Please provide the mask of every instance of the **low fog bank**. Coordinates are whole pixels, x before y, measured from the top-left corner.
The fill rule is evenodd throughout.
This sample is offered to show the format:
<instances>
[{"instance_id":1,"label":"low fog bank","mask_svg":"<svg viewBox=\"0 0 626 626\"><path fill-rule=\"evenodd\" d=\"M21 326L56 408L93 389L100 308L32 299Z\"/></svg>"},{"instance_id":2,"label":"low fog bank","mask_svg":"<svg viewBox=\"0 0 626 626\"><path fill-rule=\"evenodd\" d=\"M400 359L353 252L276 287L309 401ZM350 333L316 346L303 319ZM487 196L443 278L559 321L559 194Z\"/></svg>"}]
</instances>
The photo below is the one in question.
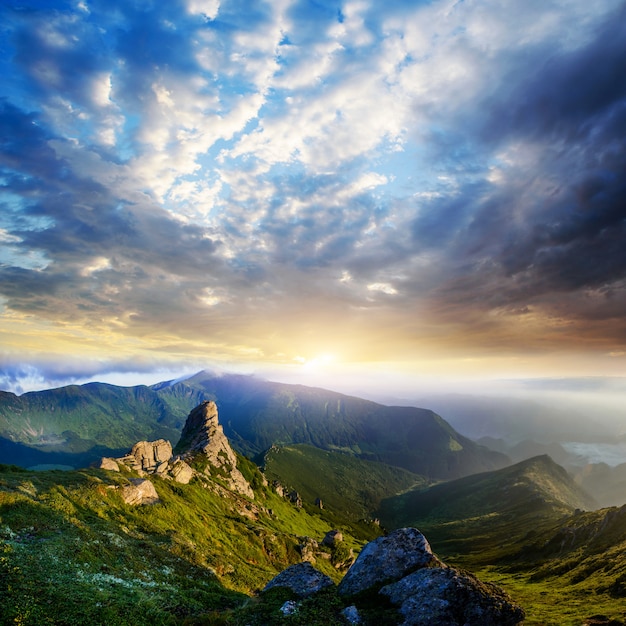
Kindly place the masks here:
<instances>
[{"instance_id":1,"label":"low fog bank","mask_svg":"<svg viewBox=\"0 0 626 626\"><path fill-rule=\"evenodd\" d=\"M491 395L484 391L479 395L446 393L421 394L411 400L410 404L430 408L441 415L463 434L473 439L488 437L504 439L511 446L529 438L547 443L573 441L588 443L614 443L617 439L626 439L626 394L595 392L562 392L531 390L525 392L511 389L509 396L497 391Z\"/></svg>"}]
</instances>

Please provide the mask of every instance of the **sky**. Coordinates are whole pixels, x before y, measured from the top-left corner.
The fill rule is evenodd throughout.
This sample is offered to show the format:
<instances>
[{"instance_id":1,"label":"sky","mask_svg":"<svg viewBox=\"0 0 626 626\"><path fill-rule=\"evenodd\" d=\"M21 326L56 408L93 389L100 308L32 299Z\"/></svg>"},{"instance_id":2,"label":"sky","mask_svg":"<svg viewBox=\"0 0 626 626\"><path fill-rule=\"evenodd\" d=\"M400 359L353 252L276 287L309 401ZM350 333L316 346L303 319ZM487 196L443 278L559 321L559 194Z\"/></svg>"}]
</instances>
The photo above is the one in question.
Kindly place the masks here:
<instances>
[{"instance_id":1,"label":"sky","mask_svg":"<svg viewBox=\"0 0 626 626\"><path fill-rule=\"evenodd\" d=\"M337 385L454 385L506 379L558 380L621 379L626 373L626 3L615 0L418 0L376 1L220 0L4 0L0 12L0 388L16 392L89 380L108 380L122 385L157 381L205 368L258 373L277 379Z\"/></svg>"}]
</instances>

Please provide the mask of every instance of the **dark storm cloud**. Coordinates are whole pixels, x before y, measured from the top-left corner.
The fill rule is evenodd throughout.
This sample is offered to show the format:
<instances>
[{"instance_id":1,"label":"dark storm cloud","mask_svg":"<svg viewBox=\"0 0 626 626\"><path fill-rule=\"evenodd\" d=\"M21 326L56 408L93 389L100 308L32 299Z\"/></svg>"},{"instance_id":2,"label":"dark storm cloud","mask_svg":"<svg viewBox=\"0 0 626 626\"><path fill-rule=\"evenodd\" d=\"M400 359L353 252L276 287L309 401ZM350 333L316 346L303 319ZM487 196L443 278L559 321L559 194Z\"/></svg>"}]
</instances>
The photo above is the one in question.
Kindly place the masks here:
<instances>
[{"instance_id":1,"label":"dark storm cloud","mask_svg":"<svg viewBox=\"0 0 626 626\"><path fill-rule=\"evenodd\" d=\"M447 253L441 261L449 267L450 274L440 293L460 304L479 293L474 306L522 306L538 297L558 307L559 294L588 290L621 291L626 273L626 81L626 14L620 9L595 34L595 38L573 51L550 51L544 46L521 58L507 58L510 70L502 73L502 86L471 111L463 111L455 118L458 129L463 128L463 143L471 143L475 163L483 163L483 181L468 181L448 195L425 202L411 228L418 248L445 246ZM502 153L512 149L512 158L526 145L531 156L514 164L498 163ZM500 166L501 180L488 181L489 167ZM584 314L585 306L579 302L571 314ZM444 149L448 144L439 142L434 147ZM613 310L607 298L607 312Z\"/></svg>"}]
</instances>

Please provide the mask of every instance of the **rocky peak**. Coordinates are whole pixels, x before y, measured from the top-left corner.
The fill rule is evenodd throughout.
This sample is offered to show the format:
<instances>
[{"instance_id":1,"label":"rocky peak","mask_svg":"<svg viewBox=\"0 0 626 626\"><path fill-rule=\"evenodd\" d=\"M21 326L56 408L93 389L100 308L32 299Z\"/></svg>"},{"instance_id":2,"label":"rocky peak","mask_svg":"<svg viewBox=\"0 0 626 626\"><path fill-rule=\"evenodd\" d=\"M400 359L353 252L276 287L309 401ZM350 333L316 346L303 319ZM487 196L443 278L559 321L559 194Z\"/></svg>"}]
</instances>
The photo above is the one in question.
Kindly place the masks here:
<instances>
[{"instance_id":1,"label":"rocky peak","mask_svg":"<svg viewBox=\"0 0 626 626\"><path fill-rule=\"evenodd\" d=\"M201 454L207 457L208 463L205 473L210 476L212 468L217 469L220 476L224 478L231 489L249 497L254 498L252 489L237 467L237 457L224 433L221 425L218 420L218 411L215 402L207 401L194 408L189 414L176 449L183 459L189 459Z\"/></svg>"}]
</instances>

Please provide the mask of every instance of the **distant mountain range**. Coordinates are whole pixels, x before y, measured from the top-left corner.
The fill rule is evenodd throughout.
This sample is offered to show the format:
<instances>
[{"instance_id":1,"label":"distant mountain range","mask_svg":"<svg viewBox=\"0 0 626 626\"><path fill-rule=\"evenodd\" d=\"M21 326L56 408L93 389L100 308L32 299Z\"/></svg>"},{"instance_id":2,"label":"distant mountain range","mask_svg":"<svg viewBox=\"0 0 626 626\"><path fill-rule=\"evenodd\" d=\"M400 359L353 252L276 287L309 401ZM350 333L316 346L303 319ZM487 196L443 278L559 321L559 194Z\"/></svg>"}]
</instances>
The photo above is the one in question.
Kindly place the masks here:
<instances>
[{"instance_id":1,"label":"distant mountain range","mask_svg":"<svg viewBox=\"0 0 626 626\"><path fill-rule=\"evenodd\" d=\"M449 479L505 466L509 461L506 455L492 451L459 434L441 417L430 410L411 407L393 407L317 388L268 382L251 376L223 375L202 372L186 380L126 388L97 383L29 393L19 396L4 392L0 396L0 461L25 466L47 463L83 466L102 456L116 456L130 448L136 441L163 438L176 442L188 412L203 401L212 400L217 403L225 433L236 450L252 458L263 453L275 444L307 444L321 449L341 451L363 459L383 462L432 479Z\"/></svg>"}]
</instances>

